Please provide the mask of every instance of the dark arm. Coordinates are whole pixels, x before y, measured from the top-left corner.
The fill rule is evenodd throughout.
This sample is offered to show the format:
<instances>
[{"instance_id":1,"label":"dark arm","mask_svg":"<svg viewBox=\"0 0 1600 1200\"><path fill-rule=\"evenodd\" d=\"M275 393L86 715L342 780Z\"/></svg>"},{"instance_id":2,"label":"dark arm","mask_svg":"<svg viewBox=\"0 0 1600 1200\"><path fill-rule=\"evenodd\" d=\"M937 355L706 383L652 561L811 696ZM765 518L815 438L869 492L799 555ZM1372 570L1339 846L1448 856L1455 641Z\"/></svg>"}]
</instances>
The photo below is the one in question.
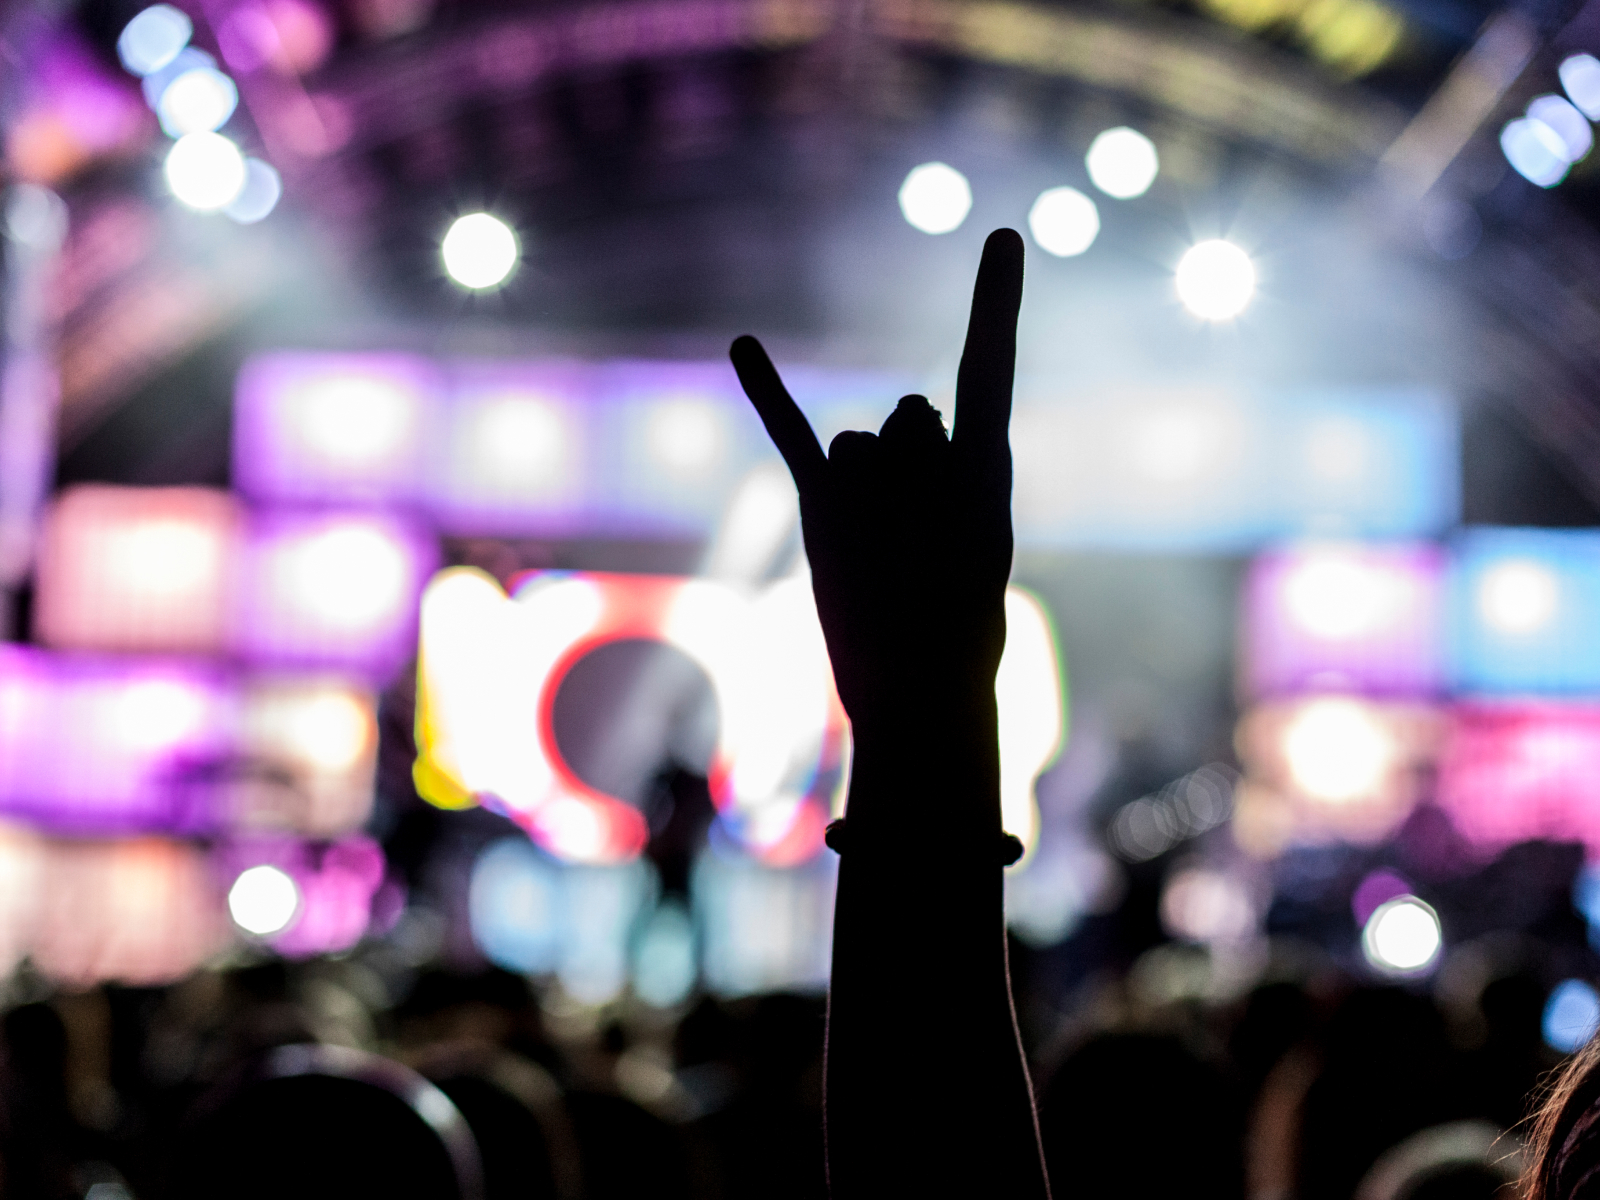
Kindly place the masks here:
<instances>
[{"instance_id":1,"label":"dark arm","mask_svg":"<svg viewBox=\"0 0 1600 1200\"><path fill-rule=\"evenodd\" d=\"M826 455L755 339L736 340L731 356L742 383L795 477L818 608L855 745L840 873L827 1036L826 1095L829 1180L835 1200L938 1196L1048 1197L1028 1077L1011 1004L1004 938L998 744L994 680L1005 638L1004 593L1011 563L1009 415L1023 256L1019 235L1001 229L985 244L958 381L955 426L950 438L924 397L905 396L878 435L850 432L837 436Z\"/></svg>"}]
</instances>

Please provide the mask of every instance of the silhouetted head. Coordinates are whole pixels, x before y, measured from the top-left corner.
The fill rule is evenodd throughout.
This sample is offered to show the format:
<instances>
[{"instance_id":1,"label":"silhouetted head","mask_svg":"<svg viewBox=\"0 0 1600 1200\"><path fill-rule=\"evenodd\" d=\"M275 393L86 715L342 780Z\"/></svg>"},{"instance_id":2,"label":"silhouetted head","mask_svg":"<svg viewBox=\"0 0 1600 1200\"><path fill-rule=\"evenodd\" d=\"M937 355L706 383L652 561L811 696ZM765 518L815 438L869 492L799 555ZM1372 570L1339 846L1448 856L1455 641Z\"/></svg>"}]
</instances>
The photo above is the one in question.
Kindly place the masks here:
<instances>
[{"instance_id":1,"label":"silhouetted head","mask_svg":"<svg viewBox=\"0 0 1600 1200\"><path fill-rule=\"evenodd\" d=\"M1527 1164L1522 1190L1525 1200L1590 1200L1600 1196L1600 1039L1592 1038L1559 1073L1542 1102L1533 1122L1525 1157Z\"/></svg>"}]
</instances>

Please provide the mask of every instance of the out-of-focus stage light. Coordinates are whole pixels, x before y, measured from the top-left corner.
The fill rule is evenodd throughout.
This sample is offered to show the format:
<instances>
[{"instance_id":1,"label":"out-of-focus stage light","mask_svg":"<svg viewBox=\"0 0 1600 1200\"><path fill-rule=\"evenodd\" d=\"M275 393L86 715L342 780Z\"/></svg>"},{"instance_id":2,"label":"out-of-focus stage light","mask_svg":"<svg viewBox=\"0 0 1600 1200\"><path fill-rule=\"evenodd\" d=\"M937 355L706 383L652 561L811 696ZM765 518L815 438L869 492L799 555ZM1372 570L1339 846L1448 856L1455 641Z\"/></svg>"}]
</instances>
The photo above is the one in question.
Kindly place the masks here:
<instances>
[{"instance_id":1,"label":"out-of-focus stage light","mask_svg":"<svg viewBox=\"0 0 1600 1200\"><path fill-rule=\"evenodd\" d=\"M1600 708L1592 704L1517 701L1459 704L1455 709L1438 767L1437 799L1460 833L1471 842L1492 852L1519 841L1538 839L1583 842L1593 855L1600 853Z\"/></svg>"},{"instance_id":2,"label":"out-of-focus stage light","mask_svg":"<svg viewBox=\"0 0 1600 1200\"><path fill-rule=\"evenodd\" d=\"M1591 984L1579 979L1570 978L1561 982L1552 990L1542 1014L1541 1027L1544 1042L1553 1049L1564 1054L1574 1053L1589 1041L1600 1026L1600 996Z\"/></svg>"},{"instance_id":3,"label":"out-of-focus stage light","mask_svg":"<svg viewBox=\"0 0 1600 1200\"><path fill-rule=\"evenodd\" d=\"M1216 868L1190 867L1176 872L1167 879L1162 892L1160 910L1162 925L1171 936L1198 943L1237 942L1246 939L1256 930L1258 916L1254 899L1247 884L1234 874Z\"/></svg>"},{"instance_id":4,"label":"out-of-focus stage light","mask_svg":"<svg viewBox=\"0 0 1600 1200\"><path fill-rule=\"evenodd\" d=\"M1563 97L1552 94L1545 94L1534 98L1527 106L1527 116L1531 119L1541 122L1557 133L1563 144L1567 160L1574 165L1586 156L1593 147L1593 135L1588 118Z\"/></svg>"},{"instance_id":5,"label":"out-of-focus stage light","mask_svg":"<svg viewBox=\"0 0 1600 1200\"><path fill-rule=\"evenodd\" d=\"M400 518L366 513L257 512L248 523L232 638L235 647L248 661L265 666L345 670L373 680L384 679L411 657L418 596L438 557L433 540Z\"/></svg>"},{"instance_id":6,"label":"out-of-focus stage light","mask_svg":"<svg viewBox=\"0 0 1600 1200\"><path fill-rule=\"evenodd\" d=\"M201 852L186 844L153 838L107 842L52 842L49 848L42 908L32 940L31 960L45 977L78 987L109 981L138 985L165 985L191 972L222 945L227 922Z\"/></svg>"},{"instance_id":7,"label":"out-of-focus stage light","mask_svg":"<svg viewBox=\"0 0 1600 1200\"><path fill-rule=\"evenodd\" d=\"M412 503L423 469L439 384L431 364L402 354L337 355L282 353L254 357L242 370L235 389L233 460L235 487L255 501L327 504Z\"/></svg>"},{"instance_id":8,"label":"out-of-focus stage light","mask_svg":"<svg viewBox=\"0 0 1600 1200\"><path fill-rule=\"evenodd\" d=\"M1379 906L1368 920L1362 932L1362 946L1364 957L1373 968L1387 975L1405 976L1423 973L1434 965L1442 947L1442 932L1438 916L1433 908L1414 896L1399 896Z\"/></svg>"},{"instance_id":9,"label":"out-of-focus stage light","mask_svg":"<svg viewBox=\"0 0 1600 1200\"><path fill-rule=\"evenodd\" d=\"M169 188L179 201L198 212L213 212L226 208L240 194L246 183L245 159L236 145L226 137L213 132L197 132L180 137L168 152L164 165L164 174Z\"/></svg>"},{"instance_id":10,"label":"out-of-focus stage light","mask_svg":"<svg viewBox=\"0 0 1600 1200\"><path fill-rule=\"evenodd\" d=\"M942 162L932 162L917 166L908 173L898 192L899 206L906 221L921 232L936 235L952 232L964 222L972 206L972 192L967 178L959 171Z\"/></svg>"},{"instance_id":11,"label":"out-of-focus stage light","mask_svg":"<svg viewBox=\"0 0 1600 1200\"><path fill-rule=\"evenodd\" d=\"M159 4L143 10L124 27L117 41L118 55L125 68L132 73L141 76L148 75L166 66L187 46L192 35L192 22L186 14L171 5Z\"/></svg>"},{"instance_id":12,"label":"out-of-focus stage light","mask_svg":"<svg viewBox=\"0 0 1600 1200\"><path fill-rule=\"evenodd\" d=\"M705 987L725 999L782 990L811 991L825 989L828 980L837 864L835 856L827 853L800 867L778 870L716 844L698 857L691 879L691 894L696 923L702 935L701 961Z\"/></svg>"},{"instance_id":13,"label":"out-of-focus stage light","mask_svg":"<svg viewBox=\"0 0 1600 1200\"><path fill-rule=\"evenodd\" d=\"M203 828L211 821L206 803L214 768L230 755L234 715L232 690L215 674L195 665L54 655L29 649L0 647L0 811L45 829L84 834Z\"/></svg>"},{"instance_id":14,"label":"out-of-focus stage light","mask_svg":"<svg viewBox=\"0 0 1600 1200\"><path fill-rule=\"evenodd\" d=\"M1045 190L1035 201L1029 213L1028 224L1036 242L1050 254L1060 257L1075 256L1084 252L1092 245L1100 230L1100 219L1094 201L1070 186Z\"/></svg>"},{"instance_id":15,"label":"out-of-focus stage light","mask_svg":"<svg viewBox=\"0 0 1600 1200\"><path fill-rule=\"evenodd\" d=\"M41 539L34 616L35 636L47 645L74 649L201 653L222 651L226 638L226 610L238 530L237 504L227 493L195 488L143 489L82 484L61 494L47 514Z\"/></svg>"},{"instance_id":16,"label":"out-of-focus stage light","mask_svg":"<svg viewBox=\"0 0 1600 1200\"><path fill-rule=\"evenodd\" d=\"M1493 694L1568 695L1600 693L1600 568L1600 535L1592 531L1479 528L1466 531L1456 541L1451 584L1452 671L1457 690Z\"/></svg>"},{"instance_id":17,"label":"out-of-focus stage light","mask_svg":"<svg viewBox=\"0 0 1600 1200\"><path fill-rule=\"evenodd\" d=\"M606 866L561 866L520 837L503 839L488 846L474 863L468 892L470 925L475 944L495 964L523 974L555 974L568 995L586 1004L601 1004L615 997L628 982L629 947L644 907L652 901L657 884L652 870L642 861Z\"/></svg>"},{"instance_id":18,"label":"out-of-focus stage light","mask_svg":"<svg viewBox=\"0 0 1600 1200\"><path fill-rule=\"evenodd\" d=\"M1568 57L1560 65L1558 72L1563 88L1571 102L1590 120L1600 120L1600 61L1590 54L1580 53Z\"/></svg>"},{"instance_id":19,"label":"out-of-focus stage light","mask_svg":"<svg viewBox=\"0 0 1600 1200\"><path fill-rule=\"evenodd\" d=\"M1065 739L1064 689L1057 644L1048 613L1036 597L1018 587L1009 587L1005 594L1006 642L996 680L1000 740L1002 821L1004 829L1019 838L1030 853L1038 840L1039 817L1033 784L1058 753Z\"/></svg>"},{"instance_id":20,"label":"out-of-focus stage light","mask_svg":"<svg viewBox=\"0 0 1600 1200\"><path fill-rule=\"evenodd\" d=\"M359 828L371 812L377 736L374 699L370 691L335 680L271 678L251 680L243 692L241 751L251 770L229 790L225 820L231 828L286 831L310 837L332 838Z\"/></svg>"},{"instance_id":21,"label":"out-of-focus stage light","mask_svg":"<svg viewBox=\"0 0 1600 1200\"><path fill-rule=\"evenodd\" d=\"M1404 818L1417 798L1417 766L1435 755L1440 733L1440 716L1425 705L1369 701L1338 695L1264 704L1250 711L1240 724L1236 744L1250 776L1239 792L1237 822L1258 823L1268 817L1280 827L1281 842L1341 839L1367 844L1389 834ZM1247 799L1255 811L1245 813Z\"/></svg>"},{"instance_id":22,"label":"out-of-focus stage light","mask_svg":"<svg viewBox=\"0 0 1600 1200\"><path fill-rule=\"evenodd\" d=\"M188 134L218 130L227 122L237 107L238 93L234 81L217 68L210 66L197 66L178 75L165 85L154 107L163 129L170 137L180 138Z\"/></svg>"},{"instance_id":23,"label":"out-of-focus stage light","mask_svg":"<svg viewBox=\"0 0 1600 1200\"><path fill-rule=\"evenodd\" d=\"M698 973L695 933L690 914L678 903L669 901L659 905L645 921L634 948L632 975L635 994L648 1005L667 1009L684 1001L693 989Z\"/></svg>"},{"instance_id":24,"label":"out-of-focus stage light","mask_svg":"<svg viewBox=\"0 0 1600 1200\"><path fill-rule=\"evenodd\" d=\"M245 163L246 173L245 181L239 193L224 209L225 214L239 224L252 224L264 219L274 210L282 194L281 176L272 166L256 158L247 158Z\"/></svg>"},{"instance_id":25,"label":"out-of-focus stage light","mask_svg":"<svg viewBox=\"0 0 1600 1200\"><path fill-rule=\"evenodd\" d=\"M1200 319L1217 322L1230 320L1240 315L1249 304L1256 290L1257 274L1255 266L1248 254L1236 244L1223 239L1211 239L1194 244L1180 259L1175 274L1175 286L1180 300L1188 311Z\"/></svg>"},{"instance_id":26,"label":"out-of-focus stage light","mask_svg":"<svg viewBox=\"0 0 1600 1200\"><path fill-rule=\"evenodd\" d=\"M1117 199L1130 199L1141 195L1149 189L1159 172L1159 159L1155 146L1147 136L1131 128L1119 127L1103 131L1092 141L1085 159L1090 179L1099 190Z\"/></svg>"},{"instance_id":27,"label":"out-of-focus stage light","mask_svg":"<svg viewBox=\"0 0 1600 1200\"><path fill-rule=\"evenodd\" d=\"M247 933L258 936L274 934L288 926L297 914L301 901L298 887L287 872L273 865L261 864L248 868L240 873L228 890L227 901L230 914L235 923Z\"/></svg>"},{"instance_id":28,"label":"out-of-focus stage light","mask_svg":"<svg viewBox=\"0 0 1600 1200\"><path fill-rule=\"evenodd\" d=\"M533 369L504 377L470 378L456 382L445 408L442 435L435 440L430 473L430 507L436 520L447 531L485 535L568 535L584 529L590 450L583 405L588 396L578 375L559 368L543 371Z\"/></svg>"},{"instance_id":29,"label":"out-of-focus stage light","mask_svg":"<svg viewBox=\"0 0 1600 1200\"><path fill-rule=\"evenodd\" d=\"M441 254L446 271L455 282L468 289L479 290L495 287L505 281L518 263L519 247L515 233L505 222L485 211L460 216L452 223L441 242Z\"/></svg>"},{"instance_id":30,"label":"out-of-focus stage light","mask_svg":"<svg viewBox=\"0 0 1600 1200\"><path fill-rule=\"evenodd\" d=\"M1426 697L1439 691L1444 682L1444 554L1438 547L1427 545L1325 543L1274 551L1255 559L1245 585L1242 633L1242 682L1247 693L1254 696L1322 691L1357 691L1371 694Z\"/></svg>"},{"instance_id":31,"label":"out-of-focus stage light","mask_svg":"<svg viewBox=\"0 0 1600 1200\"><path fill-rule=\"evenodd\" d=\"M353 836L322 846L290 840L228 843L213 851L215 869L228 881L228 907L240 929L266 939L277 952L295 958L348 950L364 936L372 921L372 904L385 875L385 862L379 846L367 837Z\"/></svg>"},{"instance_id":32,"label":"out-of-focus stage light","mask_svg":"<svg viewBox=\"0 0 1600 1200\"><path fill-rule=\"evenodd\" d=\"M1540 187L1551 188L1563 180L1571 166L1567 144L1558 132L1542 121L1529 117L1521 117L1504 125L1500 135L1501 148L1508 162L1522 176Z\"/></svg>"},{"instance_id":33,"label":"out-of-focus stage light","mask_svg":"<svg viewBox=\"0 0 1600 1200\"><path fill-rule=\"evenodd\" d=\"M1235 778L1226 768L1210 765L1186 774L1156 792L1131 801L1118 810L1107 829L1107 839L1112 850L1126 862L1143 862L1156 858L1186 840L1216 827L1229 818Z\"/></svg>"}]
</instances>

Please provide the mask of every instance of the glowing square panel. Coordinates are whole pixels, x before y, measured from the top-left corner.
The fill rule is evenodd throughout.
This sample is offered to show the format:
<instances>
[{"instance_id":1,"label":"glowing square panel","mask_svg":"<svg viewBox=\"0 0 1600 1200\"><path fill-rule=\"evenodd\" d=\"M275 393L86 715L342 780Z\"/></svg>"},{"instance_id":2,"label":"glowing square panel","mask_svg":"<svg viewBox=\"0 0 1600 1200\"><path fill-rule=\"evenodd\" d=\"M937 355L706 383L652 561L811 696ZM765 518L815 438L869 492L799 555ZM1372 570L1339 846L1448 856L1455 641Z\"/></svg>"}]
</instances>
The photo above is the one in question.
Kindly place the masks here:
<instances>
[{"instance_id":1,"label":"glowing square panel","mask_svg":"<svg viewBox=\"0 0 1600 1200\"><path fill-rule=\"evenodd\" d=\"M289 838L243 840L222 845L213 852L213 868L228 893L228 907L235 924L244 931L266 939L279 953L295 958L347 950L361 940L372 922L373 904L386 875L386 863L381 848L369 838L357 835L329 843L311 843Z\"/></svg>"},{"instance_id":2,"label":"glowing square panel","mask_svg":"<svg viewBox=\"0 0 1600 1200\"><path fill-rule=\"evenodd\" d=\"M619 363L604 369L598 377L603 396L594 442L597 453L591 496L597 518L613 535L697 537L713 527L736 483L752 465L775 454L761 425L730 368L716 363Z\"/></svg>"},{"instance_id":3,"label":"glowing square panel","mask_svg":"<svg viewBox=\"0 0 1600 1200\"><path fill-rule=\"evenodd\" d=\"M236 386L233 467L234 486L253 500L331 503L406 503L416 499L440 385L436 370L428 361L401 354L345 354L279 353L255 357L242 369Z\"/></svg>"},{"instance_id":4,"label":"glowing square panel","mask_svg":"<svg viewBox=\"0 0 1600 1200\"><path fill-rule=\"evenodd\" d=\"M302 513L278 511L254 513L249 520L234 612L233 645L240 655L256 665L348 671L370 680L386 679L410 659L414 651L418 597L438 558L435 542L414 525L398 517L369 513Z\"/></svg>"},{"instance_id":5,"label":"glowing square panel","mask_svg":"<svg viewBox=\"0 0 1600 1200\"><path fill-rule=\"evenodd\" d=\"M0 647L0 813L46 829L85 834L154 830L197 830L211 825L210 798L218 770L231 759L236 713L232 686L216 672L191 664L68 657L17 647Z\"/></svg>"},{"instance_id":6,"label":"glowing square panel","mask_svg":"<svg viewBox=\"0 0 1600 1200\"><path fill-rule=\"evenodd\" d=\"M1244 588L1244 618L1241 634L1241 685L1249 696L1322 691L1350 691L1380 695L1429 697L1443 686L1444 555L1438 547L1427 545L1320 543L1284 549L1261 555L1252 563Z\"/></svg>"},{"instance_id":7,"label":"glowing square panel","mask_svg":"<svg viewBox=\"0 0 1600 1200\"><path fill-rule=\"evenodd\" d=\"M1455 543L1450 595L1452 677L1457 690L1493 694L1569 695L1600 692L1600 531L1481 528L1466 531Z\"/></svg>"},{"instance_id":8,"label":"glowing square panel","mask_svg":"<svg viewBox=\"0 0 1600 1200\"><path fill-rule=\"evenodd\" d=\"M1592 703L1484 702L1457 706L1439 765L1437 802L1449 813L1458 831L1475 844L1493 850L1527 839L1583 841L1592 856L1600 854L1600 705Z\"/></svg>"},{"instance_id":9,"label":"glowing square panel","mask_svg":"<svg viewBox=\"0 0 1600 1200\"><path fill-rule=\"evenodd\" d=\"M440 431L433 443L428 482L430 511L441 528L454 533L503 536L563 536L587 531L588 488L593 474L588 409L593 403L588 373L577 366L530 364L520 366L459 368L441 412Z\"/></svg>"},{"instance_id":10,"label":"glowing square panel","mask_svg":"<svg viewBox=\"0 0 1600 1200\"><path fill-rule=\"evenodd\" d=\"M240 731L241 769L234 772L226 795L217 803L221 819L233 829L286 831L311 837L330 838L358 829L371 812L377 742L376 698L368 689L336 679L279 677L250 680L244 687Z\"/></svg>"},{"instance_id":11,"label":"glowing square panel","mask_svg":"<svg viewBox=\"0 0 1600 1200\"><path fill-rule=\"evenodd\" d=\"M1243 844L1259 849L1267 839L1259 831L1268 824L1279 849L1291 842L1313 843L1340 840L1372 844L1391 833L1411 810L1419 795L1419 767L1434 760L1441 732L1442 717L1436 709L1423 704L1373 701L1336 693L1261 704L1247 712L1236 731L1236 747L1248 774L1236 801L1235 832Z\"/></svg>"},{"instance_id":12,"label":"glowing square panel","mask_svg":"<svg viewBox=\"0 0 1600 1200\"><path fill-rule=\"evenodd\" d=\"M203 653L220 651L225 644L227 601L238 528L237 502L227 493L197 488L147 489L87 485L69 489L53 503L46 518L40 548L34 616L35 638L50 645L72 649Z\"/></svg>"}]
</instances>

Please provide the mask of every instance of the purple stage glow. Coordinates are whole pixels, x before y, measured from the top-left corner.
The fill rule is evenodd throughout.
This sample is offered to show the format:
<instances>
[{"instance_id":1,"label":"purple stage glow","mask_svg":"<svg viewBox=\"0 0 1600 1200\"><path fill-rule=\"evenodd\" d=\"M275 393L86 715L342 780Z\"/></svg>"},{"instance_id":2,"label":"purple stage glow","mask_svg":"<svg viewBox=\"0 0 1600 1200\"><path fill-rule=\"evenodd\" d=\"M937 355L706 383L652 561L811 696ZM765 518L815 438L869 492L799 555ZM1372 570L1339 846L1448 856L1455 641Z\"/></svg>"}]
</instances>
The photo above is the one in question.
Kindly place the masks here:
<instances>
[{"instance_id":1,"label":"purple stage glow","mask_svg":"<svg viewBox=\"0 0 1600 1200\"><path fill-rule=\"evenodd\" d=\"M230 752L236 700L224 676L198 665L67 657L14 646L0 646L0 813L44 829L80 834L197 830L208 825L211 782Z\"/></svg>"},{"instance_id":2,"label":"purple stage glow","mask_svg":"<svg viewBox=\"0 0 1600 1200\"><path fill-rule=\"evenodd\" d=\"M437 565L437 546L420 528L403 518L376 513L267 511L254 514L249 521L234 615L233 640L236 651L251 664L270 667L345 670L375 682L391 676L414 654L418 600L426 580Z\"/></svg>"},{"instance_id":3,"label":"purple stage glow","mask_svg":"<svg viewBox=\"0 0 1600 1200\"><path fill-rule=\"evenodd\" d=\"M359 835L329 843L314 843L291 839L264 839L236 842L218 847L212 859L224 887L230 889L230 904L236 921L252 916L248 898L240 899L238 883L253 868L270 867L293 883L293 906L283 911L284 924L261 935L276 951L293 958L348 950L364 936L372 922L373 902L384 880L387 866L378 843Z\"/></svg>"},{"instance_id":4,"label":"purple stage glow","mask_svg":"<svg viewBox=\"0 0 1600 1200\"><path fill-rule=\"evenodd\" d=\"M233 459L235 486L254 502L409 505L415 502L441 387L437 371L428 361L401 354L344 355L280 353L255 357L242 370L236 387Z\"/></svg>"},{"instance_id":5,"label":"purple stage glow","mask_svg":"<svg viewBox=\"0 0 1600 1200\"><path fill-rule=\"evenodd\" d=\"M1443 595L1444 552L1431 545L1329 543L1288 548L1264 554L1253 562L1245 585L1241 653L1241 688L1253 697L1339 691L1397 697L1427 697L1440 691L1444 678Z\"/></svg>"}]
</instances>

